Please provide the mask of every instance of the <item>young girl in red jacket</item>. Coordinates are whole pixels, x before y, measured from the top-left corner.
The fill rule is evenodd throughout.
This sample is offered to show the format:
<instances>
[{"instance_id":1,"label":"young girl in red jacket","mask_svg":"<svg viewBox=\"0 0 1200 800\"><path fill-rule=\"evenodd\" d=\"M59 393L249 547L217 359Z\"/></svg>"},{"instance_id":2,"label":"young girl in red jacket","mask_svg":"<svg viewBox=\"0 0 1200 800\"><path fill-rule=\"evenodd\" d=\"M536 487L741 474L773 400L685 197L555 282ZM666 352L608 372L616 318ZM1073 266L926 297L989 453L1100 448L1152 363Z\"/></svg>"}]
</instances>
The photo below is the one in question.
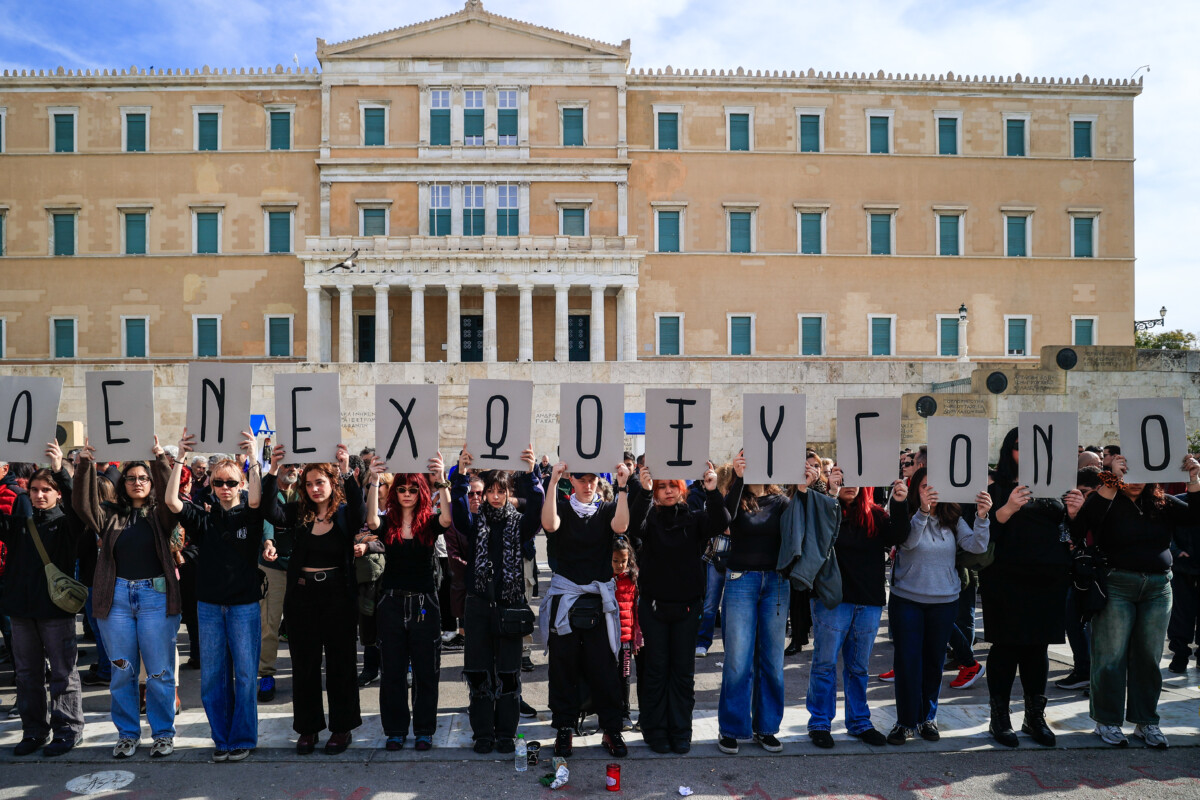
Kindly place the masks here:
<instances>
[{"instance_id":1,"label":"young girl in red jacket","mask_svg":"<svg viewBox=\"0 0 1200 800\"><path fill-rule=\"evenodd\" d=\"M623 535L614 536L612 562L616 587L615 591L619 612L621 635L621 649L617 656L617 666L620 673L623 691L623 713L622 730L627 731L632 730L630 707L630 680L633 660L642 643L642 636L637 617L638 594L636 557L629 540Z\"/></svg>"}]
</instances>

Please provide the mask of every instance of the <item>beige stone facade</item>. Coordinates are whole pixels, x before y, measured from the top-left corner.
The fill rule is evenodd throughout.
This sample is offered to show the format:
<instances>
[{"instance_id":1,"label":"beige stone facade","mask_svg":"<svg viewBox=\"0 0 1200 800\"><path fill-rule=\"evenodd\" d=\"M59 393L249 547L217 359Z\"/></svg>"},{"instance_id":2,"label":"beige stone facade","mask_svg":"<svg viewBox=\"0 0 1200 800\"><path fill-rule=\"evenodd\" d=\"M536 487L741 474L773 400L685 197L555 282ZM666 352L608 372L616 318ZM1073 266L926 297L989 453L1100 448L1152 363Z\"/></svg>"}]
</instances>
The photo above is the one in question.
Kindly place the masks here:
<instances>
[{"instance_id":1,"label":"beige stone facade","mask_svg":"<svg viewBox=\"0 0 1200 800\"><path fill-rule=\"evenodd\" d=\"M1130 345L1133 320L1133 102L1141 84L1098 80L691 71L629 71L630 49L499 17L472 0L457 14L336 44L318 41L319 71L139 70L0 76L0 357L9 362L179 360L197 356L344 362L499 362L760 359L1035 359L1046 344ZM144 219L144 254L129 254L130 215ZM130 115L144 119L145 152L130 152ZM197 250L215 216L216 254ZM216 149L200 149L216 114ZM678 149L669 148L672 113Z\"/></svg>"}]
</instances>

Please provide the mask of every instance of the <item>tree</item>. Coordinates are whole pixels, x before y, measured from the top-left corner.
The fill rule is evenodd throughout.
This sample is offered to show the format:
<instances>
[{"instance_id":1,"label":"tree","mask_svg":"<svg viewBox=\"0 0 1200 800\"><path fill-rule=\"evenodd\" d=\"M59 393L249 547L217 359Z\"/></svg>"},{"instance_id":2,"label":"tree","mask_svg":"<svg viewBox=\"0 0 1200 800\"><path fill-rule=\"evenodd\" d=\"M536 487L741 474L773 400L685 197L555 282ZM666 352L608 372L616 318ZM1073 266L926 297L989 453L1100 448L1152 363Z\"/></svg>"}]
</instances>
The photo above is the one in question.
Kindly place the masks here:
<instances>
[{"instance_id":1,"label":"tree","mask_svg":"<svg viewBox=\"0 0 1200 800\"><path fill-rule=\"evenodd\" d=\"M1196 454L1200 454L1200 429L1196 429L1188 438L1188 447L1189 453Z\"/></svg>"},{"instance_id":2,"label":"tree","mask_svg":"<svg viewBox=\"0 0 1200 800\"><path fill-rule=\"evenodd\" d=\"M1197 350L1197 338L1194 333L1184 332L1181 328L1173 331L1166 331L1156 334L1144 331L1135 331L1135 346L1140 349Z\"/></svg>"}]
</instances>

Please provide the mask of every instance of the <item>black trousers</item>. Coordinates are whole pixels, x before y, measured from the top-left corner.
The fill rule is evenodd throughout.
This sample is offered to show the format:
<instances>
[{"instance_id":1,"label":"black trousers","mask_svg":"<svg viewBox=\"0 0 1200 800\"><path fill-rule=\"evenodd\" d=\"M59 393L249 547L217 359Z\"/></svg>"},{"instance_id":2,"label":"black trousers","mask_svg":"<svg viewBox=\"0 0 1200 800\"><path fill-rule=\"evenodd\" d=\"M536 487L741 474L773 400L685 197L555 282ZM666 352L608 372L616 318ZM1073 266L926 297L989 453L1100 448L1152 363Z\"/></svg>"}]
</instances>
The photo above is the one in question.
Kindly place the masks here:
<instances>
[{"instance_id":1,"label":"black trousers","mask_svg":"<svg viewBox=\"0 0 1200 800\"><path fill-rule=\"evenodd\" d=\"M810 590L798 590L790 587L789 608L791 628L790 642L802 645L807 645L809 641L812 625L811 607L810 602L812 595Z\"/></svg>"},{"instance_id":2,"label":"black trousers","mask_svg":"<svg viewBox=\"0 0 1200 800\"><path fill-rule=\"evenodd\" d=\"M516 637L501 637L494 632L491 604L477 596L469 595L465 599L463 625L466 639L463 674L469 686L469 702L468 713L474 739L511 740L515 737L519 718L520 667L523 639Z\"/></svg>"},{"instance_id":3,"label":"black trousers","mask_svg":"<svg viewBox=\"0 0 1200 800\"><path fill-rule=\"evenodd\" d=\"M610 646L607 627L602 617L599 625L589 630L572 632L564 636L552 632L549 636L548 694L553 728L574 728L577 724L585 691L590 694L592 710L597 714L601 730L608 732L620 732L622 722L622 688L615 655Z\"/></svg>"},{"instance_id":4,"label":"black trousers","mask_svg":"<svg viewBox=\"0 0 1200 800\"><path fill-rule=\"evenodd\" d=\"M1044 695L1046 691L1049 665L1048 660L1048 644L1018 645L997 643L992 645L988 653L986 678L990 697L1006 702L1010 699L1016 675L1019 669L1025 697Z\"/></svg>"},{"instance_id":5,"label":"black trousers","mask_svg":"<svg viewBox=\"0 0 1200 800\"><path fill-rule=\"evenodd\" d=\"M439 606L442 610L441 623L441 630L445 632L456 632L458 628L458 621L451 611L451 586L452 580L450 572L449 561L448 557L439 557L439 561L441 572L441 581L438 587L437 596Z\"/></svg>"},{"instance_id":6,"label":"black trousers","mask_svg":"<svg viewBox=\"0 0 1200 800\"><path fill-rule=\"evenodd\" d=\"M667 623L658 619L648 599L642 597L639 610L639 619L644 639L640 655L637 689L641 734L647 744L690 743L692 734L692 718L695 701L695 645L703 604L699 599L693 603L691 612L681 621Z\"/></svg>"},{"instance_id":7,"label":"black trousers","mask_svg":"<svg viewBox=\"0 0 1200 800\"><path fill-rule=\"evenodd\" d=\"M1173 603L1167 631L1168 645L1172 653L1190 657L1191 651L1190 645L1194 642L1200 644L1200 583L1200 576L1174 572L1172 580Z\"/></svg>"},{"instance_id":8,"label":"black trousers","mask_svg":"<svg viewBox=\"0 0 1200 800\"><path fill-rule=\"evenodd\" d=\"M196 564L194 559L188 559L178 567L181 604L181 621L186 629L189 643L189 657L199 662L200 656L198 613L196 590Z\"/></svg>"},{"instance_id":9,"label":"black trousers","mask_svg":"<svg viewBox=\"0 0 1200 800\"><path fill-rule=\"evenodd\" d=\"M284 602L285 616L293 622L289 627L289 646L293 670L293 729L300 734L317 734L326 727L322 700L321 668L323 656L325 663L325 690L328 697L330 730L339 733L350 731L362 725L357 680L356 624L357 609L341 574L342 570L330 572L328 579L319 583L302 576L305 583L289 586Z\"/></svg>"},{"instance_id":10,"label":"black trousers","mask_svg":"<svg viewBox=\"0 0 1200 800\"><path fill-rule=\"evenodd\" d=\"M407 676L410 665L413 674L412 697L412 733L416 736L431 736L436 732L440 670L440 654L441 636L438 597L432 594L384 595L378 604L375 616L382 659L381 666L380 707L382 727L386 736L407 736L410 723L409 694Z\"/></svg>"}]
</instances>

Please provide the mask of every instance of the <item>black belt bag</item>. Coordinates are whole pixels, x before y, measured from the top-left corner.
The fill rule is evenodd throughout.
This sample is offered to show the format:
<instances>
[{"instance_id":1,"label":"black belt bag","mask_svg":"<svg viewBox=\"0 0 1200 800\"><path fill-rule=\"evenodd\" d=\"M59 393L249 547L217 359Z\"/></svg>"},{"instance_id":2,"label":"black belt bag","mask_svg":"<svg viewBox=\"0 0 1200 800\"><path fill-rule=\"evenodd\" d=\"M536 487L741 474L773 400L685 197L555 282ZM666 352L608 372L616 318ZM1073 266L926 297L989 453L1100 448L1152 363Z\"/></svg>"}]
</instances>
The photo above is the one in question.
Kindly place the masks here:
<instances>
[{"instance_id":1,"label":"black belt bag","mask_svg":"<svg viewBox=\"0 0 1200 800\"><path fill-rule=\"evenodd\" d=\"M584 631L593 629L600 625L603 615L603 599L598 595L580 595L568 611L568 619L572 631Z\"/></svg>"},{"instance_id":2,"label":"black belt bag","mask_svg":"<svg viewBox=\"0 0 1200 800\"><path fill-rule=\"evenodd\" d=\"M494 607L493 612L493 627L496 635L507 638L522 638L533 633L535 625L535 618L532 610L528 605L515 607Z\"/></svg>"},{"instance_id":3,"label":"black belt bag","mask_svg":"<svg viewBox=\"0 0 1200 800\"><path fill-rule=\"evenodd\" d=\"M692 605L688 603L653 600L650 605L655 618L660 622L668 624L679 622L687 618L692 611Z\"/></svg>"}]
</instances>

